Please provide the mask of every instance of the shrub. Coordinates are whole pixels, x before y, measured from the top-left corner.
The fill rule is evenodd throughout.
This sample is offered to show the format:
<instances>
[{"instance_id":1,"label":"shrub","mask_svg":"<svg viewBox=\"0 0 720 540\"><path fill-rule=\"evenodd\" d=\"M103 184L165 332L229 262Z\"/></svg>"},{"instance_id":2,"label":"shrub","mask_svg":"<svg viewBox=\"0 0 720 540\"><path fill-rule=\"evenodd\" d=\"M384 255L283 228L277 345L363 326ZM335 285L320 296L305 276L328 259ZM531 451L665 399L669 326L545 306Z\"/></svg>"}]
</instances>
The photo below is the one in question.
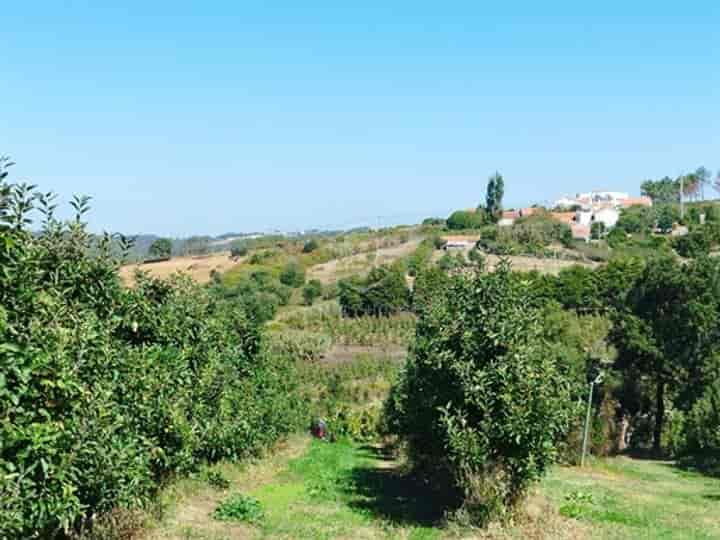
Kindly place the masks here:
<instances>
[{"instance_id":1,"label":"shrub","mask_svg":"<svg viewBox=\"0 0 720 540\"><path fill-rule=\"evenodd\" d=\"M410 293L403 273L396 267L381 266L372 270L364 280L358 278L343 280L339 283L339 301L344 315L351 317L365 315L386 316L407 309L409 305Z\"/></svg>"},{"instance_id":2,"label":"shrub","mask_svg":"<svg viewBox=\"0 0 720 540\"><path fill-rule=\"evenodd\" d=\"M434 249L434 244L433 240L425 239L420 244L414 252L408 257L407 264L409 275L414 276L431 262L432 256Z\"/></svg>"},{"instance_id":3,"label":"shrub","mask_svg":"<svg viewBox=\"0 0 720 540\"><path fill-rule=\"evenodd\" d=\"M478 266L483 267L485 263L485 258L483 254L477 247L473 247L468 254L468 260Z\"/></svg>"},{"instance_id":4,"label":"shrub","mask_svg":"<svg viewBox=\"0 0 720 540\"><path fill-rule=\"evenodd\" d=\"M446 485L456 493L458 502L474 522L483 523L512 511L522 499L531 483L542 476L555 459L557 441L567 429L571 405L569 383L552 357L545 353L539 317L527 284L513 275L505 264L495 272L472 277L456 276L445 293L420 314L413 353L386 403L389 430L405 441L413 466L433 477L436 485Z\"/></svg>"},{"instance_id":5,"label":"shrub","mask_svg":"<svg viewBox=\"0 0 720 540\"><path fill-rule=\"evenodd\" d=\"M710 250L711 244L710 236L703 226L701 228L690 231L688 234L676 237L672 242L674 248L680 256L689 258L693 257L697 257L708 254Z\"/></svg>"},{"instance_id":6,"label":"shrub","mask_svg":"<svg viewBox=\"0 0 720 540\"><path fill-rule=\"evenodd\" d=\"M321 282L318 280L312 280L307 283L303 289L303 300L306 305L312 305L314 301L322 295L323 290Z\"/></svg>"},{"instance_id":7,"label":"shrub","mask_svg":"<svg viewBox=\"0 0 720 540\"><path fill-rule=\"evenodd\" d=\"M222 502L213 513L214 518L221 521L243 521L251 523L256 523L262 520L264 516L264 512L259 501L255 498L238 493L231 496Z\"/></svg>"},{"instance_id":8,"label":"shrub","mask_svg":"<svg viewBox=\"0 0 720 540\"><path fill-rule=\"evenodd\" d=\"M655 208L636 205L621 210L619 218L615 226L615 228L629 234L646 233L652 232L657 218Z\"/></svg>"},{"instance_id":9,"label":"shrub","mask_svg":"<svg viewBox=\"0 0 720 540\"><path fill-rule=\"evenodd\" d=\"M314 239L311 239L304 243L303 248L303 250L302 248L303 253L310 253L318 249L319 245L318 241Z\"/></svg>"},{"instance_id":10,"label":"shrub","mask_svg":"<svg viewBox=\"0 0 720 540\"><path fill-rule=\"evenodd\" d=\"M607 242L611 248L617 248L622 246L626 244L628 240L627 232L622 228L617 226L610 230L607 236Z\"/></svg>"},{"instance_id":11,"label":"shrub","mask_svg":"<svg viewBox=\"0 0 720 540\"><path fill-rule=\"evenodd\" d=\"M206 462L254 455L297 426L301 412L294 366L286 359L272 357L265 352L259 325L234 298L223 298L214 287L206 289L181 276L164 282L138 273L135 289L125 289L120 282L109 236L96 243L81 224L88 200L75 199L76 219L62 224L29 188L12 186L11 228L0 227L0 400L0 538L54 538L80 530L87 523L112 523L112 509L146 507L165 479L199 469ZM34 201L47 211L40 231L31 233L21 228Z\"/></svg>"},{"instance_id":12,"label":"shrub","mask_svg":"<svg viewBox=\"0 0 720 540\"><path fill-rule=\"evenodd\" d=\"M301 287L305 282L305 269L298 263L293 261L286 264L282 270L279 277L281 283L287 286L295 288Z\"/></svg>"},{"instance_id":13,"label":"shrub","mask_svg":"<svg viewBox=\"0 0 720 540\"><path fill-rule=\"evenodd\" d=\"M716 380L712 385L708 386L702 398L697 401L687 416L684 424L685 434L685 447L683 451L685 458L700 468L712 474L720 476L720 382Z\"/></svg>"}]
</instances>

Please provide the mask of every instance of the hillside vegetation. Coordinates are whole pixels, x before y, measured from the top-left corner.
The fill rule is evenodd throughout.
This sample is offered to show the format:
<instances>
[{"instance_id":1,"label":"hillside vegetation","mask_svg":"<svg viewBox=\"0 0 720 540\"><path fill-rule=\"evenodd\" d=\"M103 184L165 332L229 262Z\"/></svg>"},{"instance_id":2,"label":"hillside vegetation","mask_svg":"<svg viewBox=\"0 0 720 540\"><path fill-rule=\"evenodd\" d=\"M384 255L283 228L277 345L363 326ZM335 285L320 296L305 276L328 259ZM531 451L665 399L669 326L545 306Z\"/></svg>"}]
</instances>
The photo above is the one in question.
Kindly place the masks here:
<instances>
[{"instance_id":1,"label":"hillside vegetation","mask_svg":"<svg viewBox=\"0 0 720 540\"><path fill-rule=\"evenodd\" d=\"M75 218L65 223L55 218L53 197L29 186L8 183L6 166L0 172L0 485L0 538L127 540L141 538L446 538L712 538L719 526L712 512L720 476L720 289L720 260L700 251L680 259L667 241L652 253L620 250L600 265L572 265L554 272L520 269L487 253L491 241L447 252L443 224L304 239L257 238L232 247L243 263L201 285L184 275L160 279L138 272L131 287L122 286L117 251L130 248L126 239L89 235L84 222L89 200L74 198ZM516 235L492 241L576 249L563 244L565 231L539 219L526 221ZM494 174L480 217L489 228L501 209L503 178ZM322 282L315 273L320 265L360 257L362 264ZM393 250L393 259L381 265L375 248ZM166 255L169 243L161 242L154 251ZM309 440L310 426L322 439Z\"/></svg>"},{"instance_id":2,"label":"hillside vegetation","mask_svg":"<svg viewBox=\"0 0 720 540\"><path fill-rule=\"evenodd\" d=\"M266 353L258 322L249 317L241 305L218 297L185 278L165 281L139 276L134 289L122 288L107 236L97 244L85 230L86 199L75 199L76 218L64 224L54 217L52 200L24 185L3 184L0 220L0 440L0 538L51 538L87 534L103 527L103 520L120 518L125 526L132 528L134 510L150 506L160 485L174 477L194 472L203 463L255 455L295 428L302 417L293 366ZM41 230L35 235L28 230L33 209L42 216Z\"/></svg>"}]
</instances>

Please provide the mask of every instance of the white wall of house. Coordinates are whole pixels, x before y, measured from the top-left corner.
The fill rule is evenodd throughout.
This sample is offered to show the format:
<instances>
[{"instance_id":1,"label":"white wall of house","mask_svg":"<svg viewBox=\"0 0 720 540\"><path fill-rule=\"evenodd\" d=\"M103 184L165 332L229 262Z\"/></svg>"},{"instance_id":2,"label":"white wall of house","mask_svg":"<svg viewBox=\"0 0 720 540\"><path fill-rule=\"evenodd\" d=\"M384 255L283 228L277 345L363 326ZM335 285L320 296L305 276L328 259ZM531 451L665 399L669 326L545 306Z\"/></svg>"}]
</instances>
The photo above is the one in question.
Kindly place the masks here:
<instances>
[{"instance_id":1,"label":"white wall of house","mask_svg":"<svg viewBox=\"0 0 720 540\"><path fill-rule=\"evenodd\" d=\"M588 226L591 224L593 216L593 211L578 211L576 214L576 223L580 225L584 225Z\"/></svg>"},{"instance_id":2,"label":"white wall of house","mask_svg":"<svg viewBox=\"0 0 720 540\"><path fill-rule=\"evenodd\" d=\"M606 228L611 228L615 226L619 218L619 214L618 210L611 208L604 208L594 212L594 222L602 222Z\"/></svg>"}]
</instances>

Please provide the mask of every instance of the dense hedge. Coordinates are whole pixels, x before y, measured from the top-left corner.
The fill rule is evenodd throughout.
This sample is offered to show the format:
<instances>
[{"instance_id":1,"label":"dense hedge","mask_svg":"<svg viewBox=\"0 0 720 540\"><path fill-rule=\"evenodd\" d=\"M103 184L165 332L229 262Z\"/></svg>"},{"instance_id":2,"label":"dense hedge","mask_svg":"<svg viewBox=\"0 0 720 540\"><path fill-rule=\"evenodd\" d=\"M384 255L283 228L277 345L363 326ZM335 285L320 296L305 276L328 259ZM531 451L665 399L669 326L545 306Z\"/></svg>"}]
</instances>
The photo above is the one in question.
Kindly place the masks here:
<instances>
[{"instance_id":1,"label":"dense hedge","mask_svg":"<svg viewBox=\"0 0 720 540\"><path fill-rule=\"evenodd\" d=\"M116 264L109 253L110 238L98 240L87 234L81 220L87 201L75 200L78 217L65 225L53 219L51 204L45 204L46 216L39 234L26 231L28 211L39 200L29 188L6 185L5 213L0 215L0 333L0 538L50 538L66 536L93 516L115 509L147 505L164 478L193 470L204 461L247 456L256 453L296 426L298 406L291 366L264 353L258 322L247 316L240 303L215 297L211 291L179 278L168 283L140 276L135 289L125 289L118 280Z\"/></svg>"}]
</instances>

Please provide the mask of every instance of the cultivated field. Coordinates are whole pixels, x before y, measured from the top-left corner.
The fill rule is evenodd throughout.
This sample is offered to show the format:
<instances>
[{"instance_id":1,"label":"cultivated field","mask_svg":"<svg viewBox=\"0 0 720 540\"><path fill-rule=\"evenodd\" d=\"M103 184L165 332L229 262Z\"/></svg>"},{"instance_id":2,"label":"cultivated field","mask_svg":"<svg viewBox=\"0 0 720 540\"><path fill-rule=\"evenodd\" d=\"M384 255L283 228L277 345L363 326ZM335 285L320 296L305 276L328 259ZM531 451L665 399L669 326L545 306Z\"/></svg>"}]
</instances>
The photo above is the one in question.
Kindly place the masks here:
<instances>
[{"instance_id":1,"label":"cultivated field","mask_svg":"<svg viewBox=\"0 0 720 540\"><path fill-rule=\"evenodd\" d=\"M207 256L189 257L174 257L167 261L145 264L132 264L121 267L120 276L125 284L132 285L135 271L139 270L147 272L154 277L165 278L177 273L185 273L200 283L206 283L210 281L213 270L222 273L239 264L240 260L231 260L229 251Z\"/></svg>"},{"instance_id":2,"label":"cultivated field","mask_svg":"<svg viewBox=\"0 0 720 540\"><path fill-rule=\"evenodd\" d=\"M333 260L311 267L308 272L308 279L318 279L324 284L331 283L343 278L366 272L375 264L379 265L391 263L412 253L418 246L422 239L417 238L396 246L381 248L376 251L371 251Z\"/></svg>"}]
</instances>

